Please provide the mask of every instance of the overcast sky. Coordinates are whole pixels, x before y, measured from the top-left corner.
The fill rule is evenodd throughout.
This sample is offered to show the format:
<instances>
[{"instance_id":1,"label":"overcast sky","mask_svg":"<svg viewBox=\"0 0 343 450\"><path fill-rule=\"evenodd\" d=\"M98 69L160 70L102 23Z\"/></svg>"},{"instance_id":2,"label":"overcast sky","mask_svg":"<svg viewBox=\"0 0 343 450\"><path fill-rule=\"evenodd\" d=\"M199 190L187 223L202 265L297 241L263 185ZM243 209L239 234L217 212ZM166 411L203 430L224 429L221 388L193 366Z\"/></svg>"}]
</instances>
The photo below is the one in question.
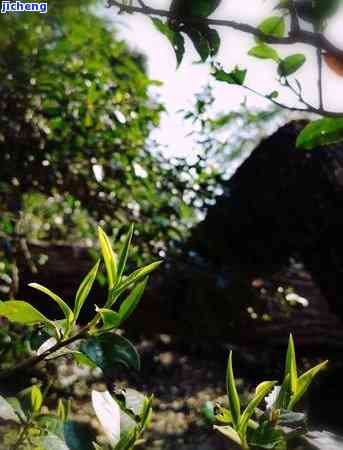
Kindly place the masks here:
<instances>
[{"instance_id":1,"label":"overcast sky","mask_svg":"<svg viewBox=\"0 0 343 450\"><path fill-rule=\"evenodd\" d=\"M251 94L241 88L213 81L207 64L195 64L199 59L191 43L187 41L186 52L183 62L177 70L174 52L166 38L153 28L152 22L141 14L116 16L115 8L104 11L105 16L114 20L120 36L130 43L131 47L144 53L147 57L149 76L164 83L157 90L168 111L163 117L160 129L156 135L161 143L168 145L168 154L177 155L184 155L191 151L193 139L185 137L189 130L177 111L191 105L195 95L210 81L215 88L216 110L225 111L238 107L246 95L249 105L264 107L268 105L267 101ZM236 64L248 70L246 83L259 91L267 93L279 88L276 73L275 62L257 60L246 55L255 42L251 36L225 28L217 27L223 41L217 59L227 70L231 70ZM228 18L257 25L267 16L273 14L273 8L279 0L225 0L213 17ZM301 81L305 98L315 102L317 77L314 50L305 46L299 45L295 47L275 46L282 57L299 52L305 53L308 61L306 65L297 73L297 78ZM330 69L324 68L324 75L327 107L338 110L343 110L343 79L334 74ZM343 37L342 28L343 10L327 27L327 34L335 43L343 48ZM168 7L170 0L146 0L150 6L161 8ZM294 105L296 100L285 91L278 99Z\"/></svg>"}]
</instances>

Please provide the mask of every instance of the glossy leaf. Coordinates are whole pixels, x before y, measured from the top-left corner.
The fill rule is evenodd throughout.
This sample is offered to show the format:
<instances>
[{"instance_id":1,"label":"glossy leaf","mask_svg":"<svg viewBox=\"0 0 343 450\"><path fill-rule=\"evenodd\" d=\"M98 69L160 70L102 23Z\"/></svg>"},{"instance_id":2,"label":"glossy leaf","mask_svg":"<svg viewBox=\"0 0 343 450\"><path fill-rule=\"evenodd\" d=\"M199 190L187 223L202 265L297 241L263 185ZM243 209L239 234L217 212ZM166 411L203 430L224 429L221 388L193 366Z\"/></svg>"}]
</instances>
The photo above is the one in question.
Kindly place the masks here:
<instances>
[{"instance_id":1,"label":"glossy leaf","mask_svg":"<svg viewBox=\"0 0 343 450\"><path fill-rule=\"evenodd\" d=\"M325 118L312 122L305 127L299 135L297 139L297 148L301 149L310 150L320 146L333 144L338 143L343 141L343 119Z\"/></svg>"},{"instance_id":2,"label":"glossy leaf","mask_svg":"<svg viewBox=\"0 0 343 450\"><path fill-rule=\"evenodd\" d=\"M106 269L109 289L112 289L115 285L117 281L117 260L112 248L111 243L108 237L104 231L99 226L98 231L98 237L100 245L101 251L104 261Z\"/></svg>"},{"instance_id":3,"label":"glossy leaf","mask_svg":"<svg viewBox=\"0 0 343 450\"><path fill-rule=\"evenodd\" d=\"M74 320L76 321L80 313L82 307L84 303L87 298L96 278L100 262L99 260L86 276L82 282L79 287L75 298L74 315Z\"/></svg>"},{"instance_id":4,"label":"glossy leaf","mask_svg":"<svg viewBox=\"0 0 343 450\"><path fill-rule=\"evenodd\" d=\"M227 367L226 380L227 390L230 408L230 410L235 427L238 427L240 419L240 402L236 386L233 370L232 363L232 350L229 356Z\"/></svg>"},{"instance_id":5,"label":"glossy leaf","mask_svg":"<svg viewBox=\"0 0 343 450\"><path fill-rule=\"evenodd\" d=\"M140 360L137 352L134 346L125 338L113 333L96 337L92 337L82 342L79 350L85 355L106 373L113 373L113 369L119 364L123 365L128 368L138 371L140 368Z\"/></svg>"},{"instance_id":6,"label":"glossy leaf","mask_svg":"<svg viewBox=\"0 0 343 450\"><path fill-rule=\"evenodd\" d=\"M73 421L67 421L64 425L64 438L66 443L69 450L94 450L92 443L96 439L96 435L90 427L90 426L84 423Z\"/></svg>"},{"instance_id":7,"label":"glossy leaf","mask_svg":"<svg viewBox=\"0 0 343 450\"><path fill-rule=\"evenodd\" d=\"M109 438L111 445L115 445L119 442L120 438L120 409L117 403L108 391L101 392L93 390L91 395L93 408L105 434Z\"/></svg>"}]
</instances>

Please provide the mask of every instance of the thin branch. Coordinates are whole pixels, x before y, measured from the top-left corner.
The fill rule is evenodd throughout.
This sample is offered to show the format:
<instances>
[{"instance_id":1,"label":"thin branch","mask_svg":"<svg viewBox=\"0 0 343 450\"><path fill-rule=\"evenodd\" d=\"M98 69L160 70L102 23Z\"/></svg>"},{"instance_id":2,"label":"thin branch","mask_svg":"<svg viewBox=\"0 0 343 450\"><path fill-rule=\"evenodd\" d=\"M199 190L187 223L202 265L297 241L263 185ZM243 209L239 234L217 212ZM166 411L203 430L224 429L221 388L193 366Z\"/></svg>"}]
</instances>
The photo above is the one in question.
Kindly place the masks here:
<instances>
[{"instance_id":1,"label":"thin branch","mask_svg":"<svg viewBox=\"0 0 343 450\"><path fill-rule=\"evenodd\" d=\"M342 113L331 111L327 111L322 108L317 108L310 104L304 99L300 93L296 91L292 85L286 79L286 85L296 94L298 98L307 108L303 108L294 106L290 106L277 101L274 99L246 85L242 85L242 87L260 97L268 100L278 107L292 111L297 112L307 113L311 113L323 116L334 118L342 118Z\"/></svg>"},{"instance_id":2,"label":"thin branch","mask_svg":"<svg viewBox=\"0 0 343 450\"><path fill-rule=\"evenodd\" d=\"M315 48L319 48L323 51L327 52L339 59L343 60L343 50L339 49L320 33L316 32L303 30L299 27L296 31L292 30L288 36L284 37L278 37L265 34L257 28L248 24L239 23L231 20L219 19L206 19L198 17L183 17L182 22L192 24L199 23L203 24L204 22L209 25L226 27L252 35L262 40L267 43L281 45L302 44L306 44ZM130 5L123 5L119 0L109 0L108 7L116 6L122 11L129 13L141 13L145 15L152 15L169 18L170 19L179 19L169 11L160 9L152 8L148 6L141 7Z\"/></svg>"},{"instance_id":3,"label":"thin branch","mask_svg":"<svg viewBox=\"0 0 343 450\"><path fill-rule=\"evenodd\" d=\"M317 55L318 75L318 87L319 103L319 107L324 110L324 105L323 86L323 69L322 52L320 48L318 48L317 51Z\"/></svg>"},{"instance_id":4,"label":"thin branch","mask_svg":"<svg viewBox=\"0 0 343 450\"><path fill-rule=\"evenodd\" d=\"M277 106L283 109L287 109L291 111L298 112L308 113L310 111L306 108L294 107L281 103L270 97L269 97L262 93L246 85L242 85L243 88L256 95L267 100L268 100L276 106Z\"/></svg>"},{"instance_id":5,"label":"thin branch","mask_svg":"<svg viewBox=\"0 0 343 450\"><path fill-rule=\"evenodd\" d=\"M297 34L300 30L300 26L297 12L294 0L290 0L289 5L289 9L291 20L291 34Z\"/></svg>"},{"instance_id":6,"label":"thin branch","mask_svg":"<svg viewBox=\"0 0 343 450\"><path fill-rule=\"evenodd\" d=\"M34 356L23 361L15 366L0 372L0 381L8 378L20 371L26 370L29 368L33 367L46 358L54 353L58 350L66 346L87 336L87 332L89 331L90 326L89 324L82 328L78 333L71 337L67 339L57 342L55 345L39 355Z\"/></svg>"}]
</instances>

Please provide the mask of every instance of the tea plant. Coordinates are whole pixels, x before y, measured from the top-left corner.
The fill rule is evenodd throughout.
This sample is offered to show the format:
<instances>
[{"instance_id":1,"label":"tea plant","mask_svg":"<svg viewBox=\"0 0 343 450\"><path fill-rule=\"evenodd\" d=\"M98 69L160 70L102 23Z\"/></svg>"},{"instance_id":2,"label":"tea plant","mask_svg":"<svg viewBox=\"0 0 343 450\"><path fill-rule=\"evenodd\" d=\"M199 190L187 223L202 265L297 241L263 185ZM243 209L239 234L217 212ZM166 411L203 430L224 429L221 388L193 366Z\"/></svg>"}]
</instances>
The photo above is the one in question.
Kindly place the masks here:
<instances>
[{"instance_id":1,"label":"tea plant","mask_svg":"<svg viewBox=\"0 0 343 450\"><path fill-rule=\"evenodd\" d=\"M0 380L7 380L18 372L32 367L42 361L68 356L74 359L77 363L100 368L105 378L112 375L115 367L120 364L129 369L139 370L140 364L138 353L130 341L116 332L131 315L139 303L148 280L148 275L160 265L160 260L141 268L126 276L124 274L133 233L131 225L118 258L113 251L108 237L103 230L99 228L99 243L107 275L108 293L103 307L95 306L95 315L86 325L78 326L80 313L90 293L98 273L101 260L98 261L82 281L76 293L72 308L62 298L42 285L35 283L29 284L32 288L42 291L58 305L62 313L62 318L52 321L26 301L12 300L0 302L0 315L11 321L31 327L40 327L45 339L31 357L12 367L4 368L0 373ZM46 414L43 404L49 389L43 391L36 385L26 389L15 398L5 398L0 396L0 424L6 425L2 444L8 449L39 449L74 450L101 449L130 450L138 443L151 415L152 398L147 397L131 389L121 391L116 393L92 391L92 405L104 432L108 439L108 443L101 446L95 442L96 437L90 428L69 418L70 405L59 399L56 413ZM120 306L115 309L112 307L120 300Z\"/></svg>"},{"instance_id":2,"label":"tea plant","mask_svg":"<svg viewBox=\"0 0 343 450\"><path fill-rule=\"evenodd\" d=\"M277 381L264 381L257 386L254 396L243 411L237 391L233 369L232 351L229 356L227 368L226 380L229 405L229 409L217 405L214 409L214 428L245 450L252 448L286 450L288 441L301 437L308 440L312 439L308 433L305 414L293 411L295 407L307 391L315 376L326 367L328 361L324 361L301 375L298 374L293 337L290 335L286 357L284 378L281 385L277 385ZM259 407L264 399L267 407L262 411Z\"/></svg>"}]
</instances>

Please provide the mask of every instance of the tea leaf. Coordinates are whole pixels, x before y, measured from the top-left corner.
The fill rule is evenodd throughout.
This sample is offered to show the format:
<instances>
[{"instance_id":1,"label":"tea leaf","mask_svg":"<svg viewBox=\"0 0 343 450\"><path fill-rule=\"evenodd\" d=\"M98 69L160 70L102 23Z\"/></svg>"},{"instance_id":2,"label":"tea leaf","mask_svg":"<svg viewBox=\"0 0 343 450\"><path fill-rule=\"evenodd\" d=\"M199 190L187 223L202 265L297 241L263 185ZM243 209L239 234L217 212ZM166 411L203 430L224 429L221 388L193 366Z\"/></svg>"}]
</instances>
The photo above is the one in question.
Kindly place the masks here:
<instances>
[{"instance_id":1,"label":"tea leaf","mask_svg":"<svg viewBox=\"0 0 343 450\"><path fill-rule=\"evenodd\" d=\"M37 283L30 283L29 286L46 294L56 302L62 311L64 315L68 322L69 323L71 323L74 318L74 314L68 305L56 294L47 288Z\"/></svg>"},{"instance_id":2,"label":"tea leaf","mask_svg":"<svg viewBox=\"0 0 343 450\"><path fill-rule=\"evenodd\" d=\"M237 428L240 420L240 402L236 387L232 364L232 352L231 350L228 361L226 378L228 398L229 398L229 404L234 426Z\"/></svg>"},{"instance_id":3,"label":"tea leaf","mask_svg":"<svg viewBox=\"0 0 343 450\"><path fill-rule=\"evenodd\" d=\"M148 280L147 276L142 282L138 283L121 305L119 309L119 314L121 321L121 323L125 321L133 312L136 308L140 301L145 289Z\"/></svg>"},{"instance_id":4,"label":"tea leaf","mask_svg":"<svg viewBox=\"0 0 343 450\"><path fill-rule=\"evenodd\" d=\"M119 256L118 269L118 281L120 281L125 269L126 264L130 247L133 235L134 230L134 226L132 223L126 236L124 244Z\"/></svg>"},{"instance_id":5,"label":"tea leaf","mask_svg":"<svg viewBox=\"0 0 343 450\"><path fill-rule=\"evenodd\" d=\"M74 320L76 321L80 313L82 307L89 294L90 291L94 283L99 267L100 262L99 260L86 276L82 282L79 287L75 298L74 315Z\"/></svg>"},{"instance_id":6,"label":"tea leaf","mask_svg":"<svg viewBox=\"0 0 343 450\"><path fill-rule=\"evenodd\" d=\"M250 419L254 413L256 408L277 383L276 381L265 381L258 385L256 389L255 397L250 401L243 413L240 419L239 424L239 431L238 431L241 436L245 436L248 423Z\"/></svg>"},{"instance_id":7,"label":"tea leaf","mask_svg":"<svg viewBox=\"0 0 343 450\"><path fill-rule=\"evenodd\" d=\"M298 388L291 398L288 408L290 410L292 410L296 404L302 397L305 394L313 380L316 375L328 365L328 359L309 370L299 377L298 384Z\"/></svg>"},{"instance_id":8,"label":"tea leaf","mask_svg":"<svg viewBox=\"0 0 343 450\"><path fill-rule=\"evenodd\" d=\"M113 368L119 364L137 371L140 369L140 360L137 351L130 341L123 337L113 333L95 337L91 337L81 343L80 352L84 354L106 373L113 373Z\"/></svg>"},{"instance_id":9,"label":"tea leaf","mask_svg":"<svg viewBox=\"0 0 343 450\"><path fill-rule=\"evenodd\" d=\"M106 269L108 280L108 286L110 290L115 286L117 279L117 264L116 257L114 253L109 239L105 232L104 232L100 226L98 229L98 235L100 246L104 261Z\"/></svg>"},{"instance_id":10,"label":"tea leaf","mask_svg":"<svg viewBox=\"0 0 343 450\"><path fill-rule=\"evenodd\" d=\"M290 384L291 392L294 393L297 391L298 381L297 369L294 342L292 334L290 334L289 339L288 347L286 356L285 373L285 378L289 373L290 377Z\"/></svg>"},{"instance_id":11,"label":"tea leaf","mask_svg":"<svg viewBox=\"0 0 343 450\"><path fill-rule=\"evenodd\" d=\"M0 302L0 316L5 316L8 320L26 325L33 325L39 323L46 323L50 325L50 326L54 326L52 322L30 304L26 302L22 301L11 300L4 302Z\"/></svg>"}]
</instances>

